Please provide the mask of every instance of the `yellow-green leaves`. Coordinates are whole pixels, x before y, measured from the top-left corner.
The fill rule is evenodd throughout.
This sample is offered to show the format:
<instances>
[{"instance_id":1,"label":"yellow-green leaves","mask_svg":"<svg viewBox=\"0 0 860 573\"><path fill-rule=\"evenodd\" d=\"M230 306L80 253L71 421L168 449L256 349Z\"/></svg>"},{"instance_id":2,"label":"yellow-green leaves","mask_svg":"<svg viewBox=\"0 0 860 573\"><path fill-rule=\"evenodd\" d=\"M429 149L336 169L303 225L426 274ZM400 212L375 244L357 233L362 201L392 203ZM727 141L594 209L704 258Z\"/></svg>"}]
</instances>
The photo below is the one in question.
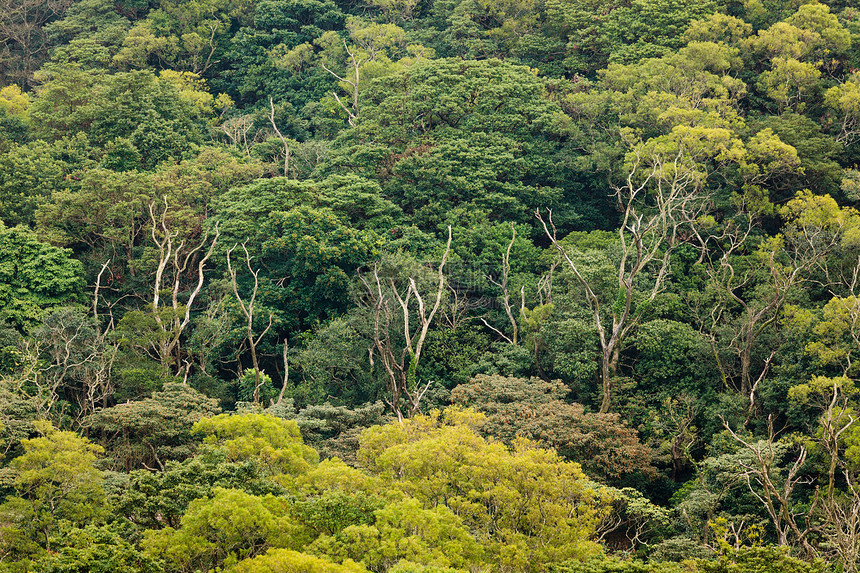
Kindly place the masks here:
<instances>
[{"instance_id":1,"label":"yellow-green leaves","mask_svg":"<svg viewBox=\"0 0 860 573\"><path fill-rule=\"evenodd\" d=\"M860 348L860 299L854 296L843 297L834 297L824 307L822 320L814 328L815 339L806 346L807 353L813 354L824 365L836 364L841 365L846 372L852 372L854 359Z\"/></svg>"},{"instance_id":2,"label":"yellow-green leaves","mask_svg":"<svg viewBox=\"0 0 860 573\"><path fill-rule=\"evenodd\" d=\"M746 145L748 156L746 161L748 178L755 180L759 175L770 176L801 171L800 160L796 149L785 143L767 127L751 137Z\"/></svg>"},{"instance_id":3,"label":"yellow-green leaves","mask_svg":"<svg viewBox=\"0 0 860 573\"><path fill-rule=\"evenodd\" d=\"M816 376L808 382L790 387L788 394L789 398L796 401L801 404L807 404L811 402L816 402L818 406L826 405L834 394L839 393L849 396L856 395L858 390L854 381L844 376L834 377Z\"/></svg>"},{"instance_id":4,"label":"yellow-green leaves","mask_svg":"<svg viewBox=\"0 0 860 573\"><path fill-rule=\"evenodd\" d=\"M313 546L315 550L337 557L341 560L353 559L360 560L369 568L375 571L386 570L403 559L426 565L467 568L481 562L483 549L460 518L443 505L426 509L415 499L409 499L393 503L375 512L375 522L371 525L359 525L347 527L336 537L321 537Z\"/></svg>"},{"instance_id":5,"label":"yellow-green leaves","mask_svg":"<svg viewBox=\"0 0 860 573\"><path fill-rule=\"evenodd\" d=\"M784 236L798 248L819 259L837 247L847 248L860 244L860 213L849 207L840 207L830 195L814 195L810 190L804 190L797 193L796 197L788 202L780 210L780 215L786 222Z\"/></svg>"},{"instance_id":6,"label":"yellow-green leaves","mask_svg":"<svg viewBox=\"0 0 860 573\"><path fill-rule=\"evenodd\" d=\"M692 21L683 38L689 42L698 41L720 42L730 45L736 45L752 33L752 26L740 19L725 14L715 13L707 18Z\"/></svg>"},{"instance_id":7,"label":"yellow-green leaves","mask_svg":"<svg viewBox=\"0 0 860 573\"><path fill-rule=\"evenodd\" d=\"M232 573L367 573L367 569L356 563L348 560L340 564L335 563L325 557L318 557L286 549L270 549L266 554L242 561L228 571Z\"/></svg>"},{"instance_id":8,"label":"yellow-green leaves","mask_svg":"<svg viewBox=\"0 0 860 573\"><path fill-rule=\"evenodd\" d=\"M802 5L793 16L766 29L760 30L757 36L749 39L746 43L750 50L770 60L770 69L761 73L758 80L759 88L778 104L780 113L786 109L802 110L804 101L817 92L821 69L832 70L834 66L834 56L847 50L851 44L850 33L841 26L835 15L831 14L828 6L816 3Z\"/></svg>"},{"instance_id":9,"label":"yellow-green leaves","mask_svg":"<svg viewBox=\"0 0 860 573\"><path fill-rule=\"evenodd\" d=\"M860 135L860 74L854 73L850 79L827 90L824 100L826 106L835 111L840 122L841 133L836 137L837 141L847 145L853 143Z\"/></svg>"},{"instance_id":10,"label":"yellow-green leaves","mask_svg":"<svg viewBox=\"0 0 860 573\"><path fill-rule=\"evenodd\" d=\"M195 426L195 430L207 434L206 442L222 448L227 454L230 461L255 459L267 466L272 473L294 475L305 473L318 462L318 454L311 448L303 444L298 427L295 422L263 414L249 414L233 415L224 414L199 421Z\"/></svg>"},{"instance_id":11,"label":"yellow-green leaves","mask_svg":"<svg viewBox=\"0 0 860 573\"><path fill-rule=\"evenodd\" d=\"M98 516L103 509L104 493L102 486L102 473L93 466L103 449L72 432L56 430L47 420L36 420L32 424L41 436L20 441L24 453L10 462L11 478L9 483L14 489L14 494L8 496L0 508L0 521L5 525L14 525L18 532L4 532L1 542L6 553L12 550L24 553L34 551L33 547L26 547L24 539L33 541L50 551L52 538L60 521L65 520L73 524L82 524ZM17 542L19 532L24 533Z\"/></svg>"},{"instance_id":12,"label":"yellow-green leaves","mask_svg":"<svg viewBox=\"0 0 860 573\"><path fill-rule=\"evenodd\" d=\"M143 543L146 554L163 560L170 571L190 572L200 570L206 570L236 563L240 560L254 557L263 553L271 547L282 547L295 545L294 539L300 528L287 517L288 507L286 500L272 496L260 497L250 495L239 490L216 488L212 498L192 501L181 521L181 528L176 530L169 527L158 531L148 530Z\"/></svg>"},{"instance_id":13,"label":"yellow-green leaves","mask_svg":"<svg viewBox=\"0 0 860 573\"><path fill-rule=\"evenodd\" d=\"M781 111L787 108L802 110L801 103L816 89L821 73L814 64L800 61L790 57L777 57L773 59L771 70L763 72L759 77L759 87L772 99L778 104Z\"/></svg>"},{"instance_id":14,"label":"yellow-green leaves","mask_svg":"<svg viewBox=\"0 0 860 573\"><path fill-rule=\"evenodd\" d=\"M425 508L444 506L460 517L486 548L488 561L519 569L538 569L544 563L591 555L598 547L589 541L604 510L595 493L585 487L586 479L578 464L562 461L555 452L539 448L527 440L518 440L510 450L502 444L483 439L468 426L476 420L468 410L447 410L444 414L436 413L430 416L417 416L402 423L368 429L362 436L359 456L363 463L394 488L399 489L421 502Z\"/></svg>"},{"instance_id":15,"label":"yellow-green leaves","mask_svg":"<svg viewBox=\"0 0 860 573\"><path fill-rule=\"evenodd\" d=\"M0 110L10 115L16 115L26 119L30 104L30 99L27 93L23 92L17 85L11 84L0 89Z\"/></svg>"}]
</instances>

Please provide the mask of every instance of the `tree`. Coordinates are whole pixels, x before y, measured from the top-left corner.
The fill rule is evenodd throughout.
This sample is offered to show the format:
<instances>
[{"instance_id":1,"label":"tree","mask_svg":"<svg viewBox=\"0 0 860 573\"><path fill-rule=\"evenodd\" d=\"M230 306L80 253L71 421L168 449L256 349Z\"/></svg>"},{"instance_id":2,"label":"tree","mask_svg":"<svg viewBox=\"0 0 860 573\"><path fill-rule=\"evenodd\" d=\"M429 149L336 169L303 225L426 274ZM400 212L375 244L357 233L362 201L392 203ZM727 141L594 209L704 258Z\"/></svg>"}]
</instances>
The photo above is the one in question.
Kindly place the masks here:
<instances>
[{"instance_id":1,"label":"tree","mask_svg":"<svg viewBox=\"0 0 860 573\"><path fill-rule=\"evenodd\" d=\"M656 4L637 1L627 3L607 4L591 1L577 4L556 0L549 0L546 5L546 15L551 26L550 31L560 35L561 41L565 42L563 65L570 72L585 76L604 68L609 62L634 63L658 57L683 47L684 32L690 24L717 11L717 3L707 2L693 6L676 0L663 1Z\"/></svg>"},{"instance_id":2,"label":"tree","mask_svg":"<svg viewBox=\"0 0 860 573\"><path fill-rule=\"evenodd\" d=\"M131 68L144 68L152 65L204 75L218 61L217 56L227 39L231 26L250 19L250 5L240 1L222 0L200 0L190 4L164 0L143 19L138 21L126 34L121 48L112 60L116 65Z\"/></svg>"},{"instance_id":3,"label":"tree","mask_svg":"<svg viewBox=\"0 0 860 573\"><path fill-rule=\"evenodd\" d=\"M153 472L145 469L131 471L121 490L116 491L110 499L116 513L138 528L156 530L167 527L180 528L181 520L191 502L198 499L212 499L216 487L232 490L240 490L250 495L261 497L269 495L284 495L287 490L273 481L266 468L255 460L229 461L225 452L205 447L196 456L180 461L166 459L163 470Z\"/></svg>"},{"instance_id":4,"label":"tree","mask_svg":"<svg viewBox=\"0 0 860 573\"><path fill-rule=\"evenodd\" d=\"M288 572L303 573L366 573L366 569L352 561L348 560L340 564L334 562L326 558L310 555L287 549L277 548L269 550L266 554L239 562L233 569L236 573L284 573Z\"/></svg>"},{"instance_id":5,"label":"tree","mask_svg":"<svg viewBox=\"0 0 860 573\"><path fill-rule=\"evenodd\" d=\"M115 389L113 368L117 358L118 344L110 341L98 323L98 315L91 317L78 308L64 307L55 309L47 313L41 325L33 329L33 340L25 344L25 350L30 354L29 367L20 370L19 392L32 400L40 417L70 417L77 423L100 407L106 406Z\"/></svg>"},{"instance_id":6,"label":"tree","mask_svg":"<svg viewBox=\"0 0 860 573\"><path fill-rule=\"evenodd\" d=\"M86 572L145 573L156 573L161 570L155 560L146 557L131 543L124 537L122 529L114 524L97 526L90 524L77 528L65 528L59 532L52 546L52 552L41 556L30 565L35 573L82 573Z\"/></svg>"},{"instance_id":7,"label":"tree","mask_svg":"<svg viewBox=\"0 0 860 573\"><path fill-rule=\"evenodd\" d=\"M860 489L858 485L858 463L849 453L854 436L858 435L856 406L852 399L857 396L858 391L854 382L844 376L831 378L823 376L818 376L808 382L794 386L789 391L789 398L801 404L813 406L820 414L818 427L812 440L811 449L822 451L828 459L827 483L816 517L821 521L818 530L827 543L822 545L824 555L841 563L846 572L856 571L860 561L860 520L855 516L860 508ZM842 485L841 491L836 491L837 479ZM817 346L819 353L823 354L821 346Z\"/></svg>"},{"instance_id":8,"label":"tree","mask_svg":"<svg viewBox=\"0 0 860 573\"><path fill-rule=\"evenodd\" d=\"M444 269L450 253L452 237L450 225L446 247L435 273L435 280L429 291L422 295L418 283L419 277L413 275L406 277L386 276L379 262L375 263L371 271L359 277L364 288L361 304L370 311L373 344L371 358L375 355L381 360L387 376L387 395L385 400L401 422L403 418L401 399L406 401L407 415L411 416L420 411L420 404L431 383L427 382L422 386L416 377L419 363L428 332L446 291ZM417 319L418 325L413 328L409 324L414 315ZM399 328L403 328L403 338L396 332Z\"/></svg>"},{"instance_id":9,"label":"tree","mask_svg":"<svg viewBox=\"0 0 860 573\"><path fill-rule=\"evenodd\" d=\"M264 414L221 414L215 417L202 419L195 424L194 429L207 435L205 443L216 444L227 453L228 460L235 461L254 459L263 464L272 475L295 475L307 472L319 459L318 453L308 446L304 445L296 422Z\"/></svg>"},{"instance_id":10,"label":"tree","mask_svg":"<svg viewBox=\"0 0 860 573\"><path fill-rule=\"evenodd\" d=\"M385 413L384 402L379 401L352 409L344 406L334 406L329 403L309 406L299 411L295 419L302 433L304 441L320 453L321 458L330 458L335 457L353 466L359 465L356 456L359 445L359 435L366 428L388 422L390 418Z\"/></svg>"},{"instance_id":11,"label":"tree","mask_svg":"<svg viewBox=\"0 0 860 573\"><path fill-rule=\"evenodd\" d=\"M712 328L718 325L729 304L740 309L740 317L728 326L728 347L739 364L736 374L731 373L715 348L715 357L725 385L733 387L749 401L748 420L756 409L756 393L759 385L767 374L776 351L766 358L755 360L758 341L779 318L781 311L796 287L810 279L815 271L821 272L829 285L852 283L854 274L828 261L832 253L839 251L860 223L856 213L850 209L841 209L830 196L817 196L803 190L778 211L786 223L782 234L763 240L749 258L733 256L736 250L747 248L746 240L752 229L751 220L737 232L725 234L721 241L726 246L717 262L709 260L709 273L718 296L724 298L709 311ZM712 335L712 344L718 342Z\"/></svg>"},{"instance_id":12,"label":"tree","mask_svg":"<svg viewBox=\"0 0 860 573\"><path fill-rule=\"evenodd\" d=\"M618 291L617 301L602 301L560 241L550 215L546 222L540 212L535 213L546 234L585 292L598 333L601 353L601 367L600 378L602 389L600 412L605 413L610 410L613 380L619 376L618 363L623 342L642 320L643 312L662 290L669 275L672 252L682 244L684 235L704 212L707 204L704 188L708 170L702 162L712 157L724 161L730 160L736 143L726 131L701 129L677 126L670 135L635 145L626 158L627 175L624 184L614 189L622 216L618 234L619 258L616 262ZM644 293L637 293L638 285L644 280L648 286Z\"/></svg>"},{"instance_id":13,"label":"tree","mask_svg":"<svg viewBox=\"0 0 860 573\"><path fill-rule=\"evenodd\" d=\"M443 567L456 567L461 568L480 566L483 551L477 540L470 533L461 519L445 506L425 508L414 498L390 504L374 513L374 523L366 525L355 525L347 527L335 538L322 537L314 543L317 549L332 555L344 555L361 562L372 571L386 571L401 560Z\"/></svg>"},{"instance_id":14,"label":"tree","mask_svg":"<svg viewBox=\"0 0 860 573\"><path fill-rule=\"evenodd\" d=\"M185 384L172 381L146 399L127 402L102 409L90 415L84 422L91 435L98 435L107 448L108 457L114 469L129 471L142 467L164 471L165 463L171 460L182 460L194 454L196 446L192 431L193 425L205 417L217 414L220 410L215 399L209 398Z\"/></svg>"},{"instance_id":15,"label":"tree","mask_svg":"<svg viewBox=\"0 0 860 573\"><path fill-rule=\"evenodd\" d=\"M384 194L405 211L419 228L435 231L440 220L453 225L460 219L466 227L478 217L496 220L529 223L529 213L538 207L557 206L557 217L565 216L565 224L575 217L572 206L562 211L562 204L584 204L585 193L579 194L567 178L575 176L566 158L568 151L564 146L566 131L560 107L545 96L545 83L527 68L498 60L470 61L445 59L420 61L399 72L371 82L363 99L361 115L354 128L344 131L333 143L330 153L318 170L324 174L356 174L379 182Z\"/></svg>"},{"instance_id":16,"label":"tree","mask_svg":"<svg viewBox=\"0 0 860 573\"><path fill-rule=\"evenodd\" d=\"M202 144L206 118L213 113L211 96L202 85L192 77L166 72L157 75L149 71L138 71L108 74L101 70L87 69L77 63L51 63L39 71L39 96L29 110L39 136L51 142L80 132L94 149L108 151L107 163L125 163L127 168L142 167L150 171L163 161L183 159L195 145Z\"/></svg>"},{"instance_id":17,"label":"tree","mask_svg":"<svg viewBox=\"0 0 860 573\"><path fill-rule=\"evenodd\" d=\"M23 227L7 228L0 225L0 316L11 326L25 332L34 327L42 318L46 310L78 301L83 287L81 263L71 257L68 250L54 247L39 241L33 232Z\"/></svg>"},{"instance_id":18,"label":"tree","mask_svg":"<svg viewBox=\"0 0 860 573\"><path fill-rule=\"evenodd\" d=\"M233 268L231 262L231 254L236 245L227 250L227 263L233 291L240 308L246 319L246 336L251 354L255 380L255 384L253 392L253 400L255 404L260 404L260 389L262 385L261 373L257 355L257 346L269 330L272 324L272 316L270 312L268 324L261 334L255 337L253 333L254 305L258 292L259 283L258 278L261 269L253 270L251 266L251 258L244 243L242 246L245 257L246 266L253 277L254 283L250 299L246 302L242 300L238 290L237 273Z\"/></svg>"},{"instance_id":19,"label":"tree","mask_svg":"<svg viewBox=\"0 0 860 573\"><path fill-rule=\"evenodd\" d=\"M270 495L263 498L250 495L238 490L215 488L211 499L198 499L191 502L181 520L181 527L175 530L169 527L156 531L147 531L143 543L145 555L166 560L168 571L191 572L232 565L243 559L250 559L263 554L271 547L292 546L296 528L288 517L287 500Z\"/></svg>"},{"instance_id":20,"label":"tree","mask_svg":"<svg viewBox=\"0 0 860 573\"><path fill-rule=\"evenodd\" d=\"M724 420L724 426L730 435L741 447L746 456L739 460L739 474L746 482L750 491L766 510L776 532L778 545L789 546L791 541L799 546L807 558L817 557L817 552L809 540L815 528L812 521L804 518L806 514L815 512L820 500L817 494L813 497L809 508L799 509L792 499L797 487L809 482L809 478L803 474L802 470L807 461L808 449L802 444L793 444L790 438L777 439L773 424L773 416L768 417L768 436L760 440L749 440L734 432ZM787 467L774 471L791 453L791 460Z\"/></svg>"},{"instance_id":21,"label":"tree","mask_svg":"<svg viewBox=\"0 0 860 573\"><path fill-rule=\"evenodd\" d=\"M281 322L275 326L299 329L346 311L350 305L350 275L363 264L377 257L382 240L375 231L358 229L349 224L347 219L327 207L317 208L301 206L285 211L277 211L270 214L262 229L267 238L262 245L261 263L268 267L268 276L260 286L260 302L271 309L279 309L274 318Z\"/></svg>"},{"instance_id":22,"label":"tree","mask_svg":"<svg viewBox=\"0 0 860 573\"><path fill-rule=\"evenodd\" d=\"M45 25L62 15L73 3L68 0L30 0L20 1L4 0L0 5L0 64L0 75L3 79L3 84L14 83L25 85L31 84L33 73L47 57L50 44Z\"/></svg>"},{"instance_id":23,"label":"tree","mask_svg":"<svg viewBox=\"0 0 860 573\"><path fill-rule=\"evenodd\" d=\"M52 538L60 520L67 520L73 523L82 524L99 516L104 500L104 492L102 488L102 473L93 466L103 449L72 432L56 430L48 421L38 420L33 425L42 436L22 441L23 453L10 463L14 475L12 482L15 492L0 507L0 512L50 552Z\"/></svg>"},{"instance_id":24,"label":"tree","mask_svg":"<svg viewBox=\"0 0 860 573\"><path fill-rule=\"evenodd\" d=\"M849 145L857 140L860 135L860 75L855 74L845 82L828 89L825 95L825 104L841 116L840 128L841 132L836 136L836 141L845 145Z\"/></svg>"},{"instance_id":25,"label":"tree","mask_svg":"<svg viewBox=\"0 0 860 573\"><path fill-rule=\"evenodd\" d=\"M214 236L209 243L209 233L205 232L197 244L189 243L197 238L184 236L182 226L169 216L170 205L166 195L163 208L157 216L154 202L148 206L151 221L150 232L152 241L157 250L153 255L155 264L150 313L135 311L126 314L117 327L126 333L127 340L146 351L159 362L164 371L187 376L190 366L187 361L183 365L180 347L183 334L190 322L193 304L204 283L204 269L216 246L220 233L215 224ZM183 279L190 270L196 279L184 304L179 301L184 289ZM169 300L162 303L162 295L169 295Z\"/></svg>"},{"instance_id":26,"label":"tree","mask_svg":"<svg viewBox=\"0 0 860 573\"><path fill-rule=\"evenodd\" d=\"M457 386L450 395L453 403L476 409L487 417L480 426L481 434L513 444L518 437L525 437L555 450L569 460L580 463L588 474L610 479L634 472L653 473L651 466L651 452L639 441L636 431L631 429L615 414L586 413L582 405L565 402L567 388L557 381L548 383L538 378L527 379L479 375L468 383Z\"/></svg>"},{"instance_id":27,"label":"tree","mask_svg":"<svg viewBox=\"0 0 860 573\"><path fill-rule=\"evenodd\" d=\"M785 548L769 546L765 547L745 547L730 551L711 562L698 562L703 573L755 572L770 573L822 573L827 570L827 566L819 560L809 563L791 556Z\"/></svg>"},{"instance_id":28,"label":"tree","mask_svg":"<svg viewBox=\"0 0 860 573\"><path fill-rule=\"evenodd\" d=\"M52 192L60 191L68 187L69 183L64 177L74 168L60 158L63 154L59 146L52 146L43 141L35 141L19 145L14 145L0 155L0 219L9 226L19 225L32 226L35 212L40 204L46 201Z\"/></svg>"},{"instance_id":29,"label":"tree","mask_svg":"<svg viewBox=\"0 0 860 573\"><path fill-rule=\"evenodd\" d=\"M445 506L461 518L485 549L486 561L519 570L538 570L550 563L574 558L581 559L596 553L597 547L590 540L604 511L600 495L586 487L586 479L578 464L562 461L555 452L542 449L525 439L517 440L511 450L499 442L490 442L479 436L471 427L479 420L474 412L452 408L443 413L435 412L430 416L419 416L366 430L362 435L359 459L371 474L379 476L387 484L417 499L426 508Z\"/></svg>"}]
</instances>

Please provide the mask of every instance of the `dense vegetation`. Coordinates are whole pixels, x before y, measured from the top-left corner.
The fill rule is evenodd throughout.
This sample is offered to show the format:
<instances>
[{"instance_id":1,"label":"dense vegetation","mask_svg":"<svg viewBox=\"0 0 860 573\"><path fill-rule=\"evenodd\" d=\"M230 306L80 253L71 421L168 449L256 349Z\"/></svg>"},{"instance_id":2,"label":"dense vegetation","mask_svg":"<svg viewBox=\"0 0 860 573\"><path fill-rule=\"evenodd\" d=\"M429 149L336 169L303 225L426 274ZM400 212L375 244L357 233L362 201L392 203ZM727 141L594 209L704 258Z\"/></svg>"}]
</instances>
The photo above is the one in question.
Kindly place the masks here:
<instances>
[{"instance_id":1,"label":"dense vegetation","mask_svg":"<svg viewBox=\"0 0 860 573\"><path fill-rule=\"evenodd\" d=\"M860 569L860 40L860 9L848 0L205 0L0 0L0 572L293 572L822 573Z\"/></svg>"}]
</instances>

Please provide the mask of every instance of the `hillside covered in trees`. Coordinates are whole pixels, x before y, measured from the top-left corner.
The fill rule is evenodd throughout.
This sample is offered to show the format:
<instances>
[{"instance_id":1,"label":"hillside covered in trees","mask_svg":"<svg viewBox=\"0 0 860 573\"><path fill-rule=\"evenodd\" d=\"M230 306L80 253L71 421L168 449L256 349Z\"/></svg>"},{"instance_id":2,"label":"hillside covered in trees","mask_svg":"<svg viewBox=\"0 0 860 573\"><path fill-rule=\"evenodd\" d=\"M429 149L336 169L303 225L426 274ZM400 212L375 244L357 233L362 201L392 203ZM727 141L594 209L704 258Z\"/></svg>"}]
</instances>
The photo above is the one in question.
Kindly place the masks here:
<instances>
[{"instance_id":1,"label":"hillside covered in trees","mask_svg":"<svg viewBox=\"0 0 860 573\"><path fill-rule=\"evenodd\" d=\"M860 567L860 8L849 0L0 0L0 572L228 573L852 573Z\"/></svg>"}]
</instances>

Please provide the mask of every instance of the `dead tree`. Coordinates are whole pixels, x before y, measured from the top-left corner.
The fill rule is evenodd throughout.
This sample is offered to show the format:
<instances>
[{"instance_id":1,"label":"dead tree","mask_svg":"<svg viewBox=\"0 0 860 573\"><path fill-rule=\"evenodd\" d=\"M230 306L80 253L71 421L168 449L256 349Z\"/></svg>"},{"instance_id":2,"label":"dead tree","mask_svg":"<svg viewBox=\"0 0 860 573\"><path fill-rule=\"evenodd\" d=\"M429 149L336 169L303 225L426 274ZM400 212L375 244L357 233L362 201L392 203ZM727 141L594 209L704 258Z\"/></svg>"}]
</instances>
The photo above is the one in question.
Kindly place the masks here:
<instances>
[{"instance_id":1,"label":"dead tree","mask_svg":"<svg viewBox=\"0 0 860 573\"><path fill-rule=\"evenodd\" d=\"M857 417L854 399L858 393L854 382L845 376L833 377L818 376L809 382L793 387L789 392L789 396L803 403L815 406L821 413L817 427L811 432L812 438L829 460L826 486L822 494L818 512L812 516L818 521L817 532L825 542L819 545L825 559L841 562L843 572L852 573L857 572L860 559L860 494L856 465L845 456L845 449L851 445L844 439L853 433Z\"/></svg>"},{"instance_id":2,"label":"dead tree","mask_svg":"<svg viewBox=\"0 0 860 573\"><path fill-rule=\"evenodd\" d=\"M251 266L251 258L244 242L241 246L245 256L245 263L254 281L251 296L246 302L239 293L237 277L237 271L232 267L231 255L237 245L233 245L227 252L227 263L233 292L239 305L240 310L246 319L246 337L251 355L255 376L255 383L253 398L255 404L259 404L259 394L263 381L260 370L257 352L257 347L272 326L273 314L269 314L268 324L262 332L255 337L253 330L253 325L255 306L259 285L258 277L260 270L253 270Z\"/></svg>"},{"instance_id":3,"label":"dead tree","mask_svg":"<svg viewBox=\"0 0 860 573\"><path fill-rule=\"evenodd\" d=\"M270 112L269 119L275 133L281 141L284 147L284 177L288 177L289 171L290 151L287 139L283 135L277 126L275 119L275 111L272 96L269 97L270 103Z\"/></svg>"},{"instance_id":4,"label":"dead tree","mask_svg":"<svg viewBox=\"0 0 860 573\"><path fill-rule=\"evenodd\" d=\"M248 142L248 135L253 127L253 115L242 115L227 120L218 128L227 136L232 147L238 147L241 145L247 155L250 157L250 148Z\"/></svg>"},{"instance_id":5,"label":"dead tree","mask_svg":"<svg viewBox=\"0 0 860 573\"><path fill-rule=\"evenodd\" d=\"M370 271L359 276L364 288L362 303L371 313L373 343L370 349L371 367L378 358L386 372L388 396L384 399L401 422L404 417L401 403L405 400L407 416L411 416L420 411L420 403L432 382L421 384L416 380L416 373L429 329L441 305L446 289L446 279L444 271L450 252L452 239L451 228L448 226L448 239L442 259L435 271L434 289L422 295L416 276L409 276L403 285L399 285L393 276L385 277L379 262L375 263ZM412 322L414 316L417 326Z\"/></svg>"},{"instance_id":6,"label":"dead tree","mask_svg":"<svg viewBox=\"0 0 860 573\"><path fill-rule=\"evenodd\" d=\"M349 66L354 75L354 80L348 77L343 77L334 72L323 63L321 67L341 82L350 86L351 107L347 106L341 99L336 92L333 92L334 97L343 110L347 113L349 126L354 127L359 115L359 104L358 99L359 93L360 71L360 66L365 60L358 58L355 52L349 48L344 39L344 48L350 59Z\"/></svg>"},{"instance_id":7,"label":"dead tree","mask_svg":"<svg viewBox=\"0 0 860 573\"><path fill-rule=\"evenodd\" d=\"M279 392L278 398L276 404L278 405L282 404L289 379L289 363L288 354L289 350L288 339L284 337L283 346L283 352L282 356L284 368L283 381L282 387Z\"/></svg>"},{"instance_id":8,"label":"dead tree","mask_svg":"<svg viewBox=\"0 0 860 573\"><path fill-rule=\"evenodd\" d=\"M516 239L516 231L515 226L511 223L512 236L510 242L502 256L502 273L499 281L495 279L490 275L486 275L488 280L502 291L502 303L511 326L511 336L509 337L499 330L489 324L485 319L481 319L485 326L486 326L501 336L504 340L513 345L517 345L518 341L518 325L517 318L514 316L510 293L508 286L511 268L510 261L511 251ZM520 314L525 304L523 299L520 309ZM524 291L521 291L522 297L524 300Z\"/></svg>"},{"instance_id":9,"label":"dead tree","mask_svg":"<svg viewBox=\"0 0 860 573\"><path fill-rule=\"evenodd\" d=\"M717 291L717 302L710 305L707 331L725 387L734 389L749 400L747 421L756 414L756 391L768 372L776 351L760 361L754 360L754 353L761 337L778 319L793 290L808 280L810 271L818 267L826 277L826 287L836 283L845 276L831 278L826 262L828 255L838 248L852 222L846 212L841 212L831 199L801 194L784 208L783 214L787 221L782 237L764 242L750 256L755 264L738 264L738 254L747 246L747 239L754 227L754 214L750 212L744 220L727 224L720 235L703 240L718 249L703 249L703 256L712 286ZM721 326L727 326L732 335L721 343L714 332ZM733 374L720 356L724 351L737 363L737 369ZM741 309L736 317L729 317L729 307ZM718 255L709 259L704 253L715 251Z\"/></svg>"},{"instance_id":10,"label":"dead tree","mask_svg":"<svg viewBox=\"0 0 860 573\"><path fill-rule=\"evenodd\" d=\"M187 238L179 238L180 230L170 228L168 198L164 196L164 209L156 216L155 203L151 203L149 207L151 222L151 238L157 249L158 261L155 273L151 309L157 332L156 351L163 367L180 375L185 366L181 366L180 353L180 340L191 319L191 311L194 301L200 292L204 283L204 269L216 246L220 233L216 224L214 237L209 242L209 232L205 232L200 242L194 246L189 246ZM192 265L196 266L196 282L184 304L179 301L182 290L182 279ZM164 292L169 298L166 302L162 298Z\"/></svg>"},{"instance_id":11,"label":"dead tree","mask_svg":"<svg viewBox=\"0 0 860 573\"><path fill-rule=\"evenodd\" d=\"M723 424L730 435L744 450L749 456L748 461L741 458L739 462L741 476L745 479L750 492L765 508L777 533L777 541L780 546L787 546L793 543L800 546L807 557L815 557L819 554L809 541L810 534L815 530L812 520L803 518L816 512L821 500L817 490L809 507L799 511L798 506L791 498L797 486L810 483L811 479L801 473L807 459L808 449L801 444L797 444L793 460L787 468L783 469L777 467L791 445L777 440L773 425L773 418L768 416L768 438L756 442L748 441L732 430L730 426L723 419Z\"/></svg>"},{"instance_id":12,"label":"dead tree","mask_svg":"<svg viewBox=\"0 0 860 573\"><path fill-rule=\"evenodd\" d=\"M688 164L685 147L680 145L676 153L666 158L656 153L648 155L641 144L631 152L631 164L625 183L614 190L621 216L621 223L618 232L617 282L621 296L604 301L581 272L579 266L559 241L550 210L546 220L539 211L536 216L543 226L545 233L584 291L598 332L601 351L600 372L602 391L600 413L608 412L611 405L613 380L618 377L618 365L623 342L642 319L641 306L634 303L637 286L647 274L650 279L650 288L644 294L644 300L651 303L662 290L670 270L670 259L673 252L682 242L684 233L704 210L705 198L701 191L701 175Z\"/></svg>"}]
</instances>

